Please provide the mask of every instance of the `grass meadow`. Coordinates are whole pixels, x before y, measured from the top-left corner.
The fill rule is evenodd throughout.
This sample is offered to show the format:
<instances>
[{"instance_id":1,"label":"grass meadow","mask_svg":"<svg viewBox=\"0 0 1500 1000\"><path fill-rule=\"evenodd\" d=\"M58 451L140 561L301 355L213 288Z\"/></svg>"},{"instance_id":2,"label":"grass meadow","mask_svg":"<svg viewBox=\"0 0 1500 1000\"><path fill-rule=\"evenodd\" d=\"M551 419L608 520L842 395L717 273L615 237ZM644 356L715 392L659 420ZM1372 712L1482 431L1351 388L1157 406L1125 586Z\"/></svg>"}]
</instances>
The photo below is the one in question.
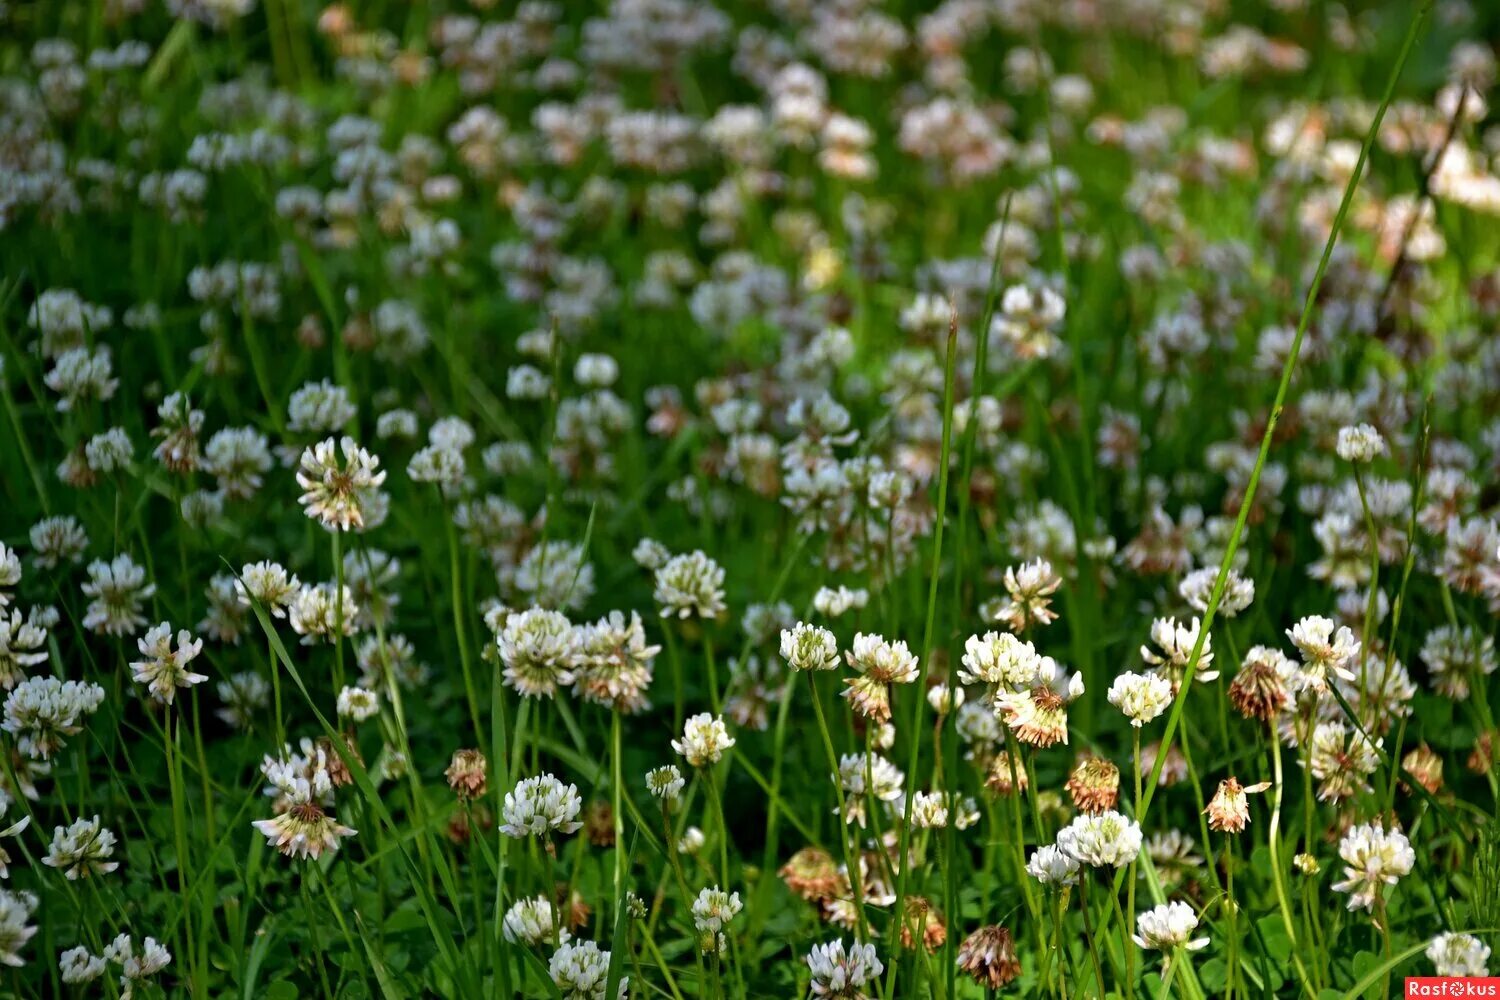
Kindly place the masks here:
<instances>
[{"instance_id":1,"label":"grass meadow","mask_svg":"<svg viewBox=\"0 0 1500 1000\"><path fill-rule=\"evenodd\" d=\"M0 1L0 995L21 997L364 998L1306 998L1402 996L1404 976L1485 976L1500 923L1500 754L1495 719L1500 566L1500 120L1494 113L1500 11L1482 0L715 0L93 0Z\"/></svg>"}]
</instances>

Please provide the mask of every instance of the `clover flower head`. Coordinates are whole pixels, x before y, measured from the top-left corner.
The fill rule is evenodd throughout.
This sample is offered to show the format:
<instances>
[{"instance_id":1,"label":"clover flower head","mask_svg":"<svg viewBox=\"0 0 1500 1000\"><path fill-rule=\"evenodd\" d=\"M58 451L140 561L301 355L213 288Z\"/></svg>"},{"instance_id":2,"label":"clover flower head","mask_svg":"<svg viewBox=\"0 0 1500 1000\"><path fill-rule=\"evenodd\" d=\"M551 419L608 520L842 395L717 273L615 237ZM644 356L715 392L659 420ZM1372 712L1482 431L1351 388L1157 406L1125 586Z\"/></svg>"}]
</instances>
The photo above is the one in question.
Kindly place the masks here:
<instances>
[{"instance_id":1,"label":"clover flower head","mask_svg":"<svg viewBox=\"0 0 1500 1000\"><path fill-rule=\"evenodd\" d=\"M1138 856L1143 842L1139 824L1120 813L1110 810L1098 814L1078 816L1057 834L1057 848L1080 863L1094 867L1124 867Z\"/></svg>"},{"instance_id":2,"label":"clover flower head","mask_svg":"<svg viewBox=\"0 0 1500 1000\"><path fill-rule=\"evenodd\" d=\"M1156 673L1141 674L1127 672L1116 677L1107 694L1107 700L1129 719L1133 727L1138 728L1162 715L1171 706L1173 699L1172 685L1167 679Z\"/></svg>"},{"instance_id":3,"label":"clover flower head","mask_svg":"<svg viewBox=\"0 0 1500 1000\"><path fill-rule=\"evenodd\" d=\"M792 629L782 629L780 636L780 654L794 671L817 671L835 669L838 664L838 645L834 634L826 628L799 621Z\"/></svg>"},{"instance_id":4,"label":"clover flower head","mask_svg":"<svg viewBox=\"0 0 1500 1000\"><path fill-rule=\"evenodd\" d=\"M186 666L198 656L202 648L202 640L193 638L186 629L178 630L176 637L176 649L172 645L172 631L169 623L163 622L149 630L138 641L138 649L144 659L131 663L133 678L137 683L145 684L152 697L158 702L169 705L173 704L177 688L188 688L208 680L207 676L190 671Z\"/></svg>"},{"instance_id":5,"label":"clover flower head","mask_svg":"<svg viewBox=\"0 0 1500 1000\"><path fill-rule=\"evenodd\" d=\"M1339 854L1344 864L1343 878L1333 885L1333 890L1349 894L1348 906L1349 910L1373 908L1380 893L1386 885L1392 885L1410 872L1415 862L1415 854L1407 837L1398 830L1387 830L1380 824L1360 824L1351 828L1340 841Z\"/></svg>"},{"instance_id":6,"label":"clover flower head","mask_svg":"<svg viewBox=\"0 0 1500 1000\"><path fill-rule=\"evenodd\" d=\"M507 793L504 804L502 832L515 839L521 839L527 836L549 836L554 833L570 834L577 831L582 825L577 819L582 805L576 786L564 784L551 774L543 774L519 781L513 792Z\"/></svg>"},{"instance_id":7,"label":"clover flower head","mask_svg":"<svg viewBox=\"0 0 1500 1000\"><path fill-rule=\"evenodd\" d=\"M655 571L655 596L664 617L715 619L726 612L723 587L725 573L722 567L700 550L673 556Z\"/></svg>"},{"instance_id":8,"label":"clover flower head","mask_svg":"<svg viewBox=\"0 0 1500 1000\"><path fill-rule=\"evenodd\" d=\"M1132 936L1135 943L1142 948L1169 952L1181 947L1191 951L1199 950L1210 944L1207 937L1193 939L1192 935L1198 926L1198 917L1192 906L1179 900L1158 905L1137 915L1137 932Z\"/></svg>"},{"instance_id":9,"label":"clover flower head","mask_svg":"<svg viewBox=\"0 0 1500 1000\"><path fill-rule=\"evenodd\" d=\"M872 986L885 969L873 945L856 943L846 948L841 939L813 946L806 960L811 973L811 996L831 1000L868 1000L867 988Z\"/></svg>"},{"instance_id":10,"label":"clover flower head","mask_svg":"<svg viewBox=\"0 0 1500 1000\"><path fill-rule=\"evenodd\" d=\"M371 496L385 480L386 473L378 468L380 459L359 445L352 437L345 436L337 440L329 437L306 449L301 456L296 480L304 492L299 499L307 514L331 530L347 530L365 527L367 510Z\"/></svg>"},{"instance_id":11,"label":"clover flower head","mask_svg":"<svg viewBox=\"0 0 1500 1000\"><path fill-rule=\"evenodd\" d=\"M736 741L729 736L722 718L708 713L701 713L686 719L682 740L672 740L671 747L693 767L702 767L718 762L725 751L733 747Z\"/></svg>"}]
</instances>

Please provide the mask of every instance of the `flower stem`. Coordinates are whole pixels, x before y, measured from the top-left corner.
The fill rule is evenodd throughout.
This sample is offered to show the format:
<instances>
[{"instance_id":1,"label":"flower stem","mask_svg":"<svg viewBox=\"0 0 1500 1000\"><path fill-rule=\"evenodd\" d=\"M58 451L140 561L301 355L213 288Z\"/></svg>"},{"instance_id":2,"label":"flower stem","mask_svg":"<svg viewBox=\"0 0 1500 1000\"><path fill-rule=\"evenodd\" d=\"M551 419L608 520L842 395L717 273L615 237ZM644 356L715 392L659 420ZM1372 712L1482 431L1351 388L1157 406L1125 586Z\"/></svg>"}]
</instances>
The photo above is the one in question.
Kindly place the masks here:
<instances>
[{"instance_id":1,"label":"flower stem","mask_svg":"<svg viewBox=\"0 0 1500 1000\"><path fill-rule=\"evenodd\" d=\"M847 822L846 804L841 780L839 763L830 735L813 672L809 671L807 675L812 700L819 729L828 759L838 807L837 831L841 850L853 894L861 940L868 940L868 925L864 907L862 880L856 858L851 858L846 831Z\"/></svg>"}]
</instances>

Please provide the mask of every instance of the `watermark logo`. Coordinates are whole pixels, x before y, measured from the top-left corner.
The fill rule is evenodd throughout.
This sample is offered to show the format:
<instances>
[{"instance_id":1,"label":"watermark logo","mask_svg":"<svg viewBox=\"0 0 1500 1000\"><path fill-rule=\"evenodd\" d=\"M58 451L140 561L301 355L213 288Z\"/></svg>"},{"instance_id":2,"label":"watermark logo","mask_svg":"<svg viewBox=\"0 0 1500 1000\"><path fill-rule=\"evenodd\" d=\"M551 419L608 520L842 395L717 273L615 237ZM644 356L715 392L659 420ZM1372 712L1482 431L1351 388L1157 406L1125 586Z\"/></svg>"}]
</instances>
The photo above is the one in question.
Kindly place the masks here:
<instances>
[{"instance_id":1,"label":"watermark logo","mask_svg":"<svg viewBox=\"0 0 1500 1000\"><path fill-rule=\"evenodd\" d=\"M1407 977L1402 996L1409 999L1414 998L1500 998L1500 977Z\"/></svg>"}]
</instances>

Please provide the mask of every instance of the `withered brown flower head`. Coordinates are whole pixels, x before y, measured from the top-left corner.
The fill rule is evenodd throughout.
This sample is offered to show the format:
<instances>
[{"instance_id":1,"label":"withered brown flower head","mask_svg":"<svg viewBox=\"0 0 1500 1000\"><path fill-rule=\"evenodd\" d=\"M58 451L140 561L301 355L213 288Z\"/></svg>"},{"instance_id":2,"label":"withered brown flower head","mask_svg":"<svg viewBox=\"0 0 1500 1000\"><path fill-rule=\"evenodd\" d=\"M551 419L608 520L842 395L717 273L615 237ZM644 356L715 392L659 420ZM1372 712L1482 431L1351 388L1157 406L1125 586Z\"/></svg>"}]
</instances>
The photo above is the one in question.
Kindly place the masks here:
<instances>
[{"instance_id":1,"label":"withered brown flower head","mask_svg":"<svg viewBox=\"0 0 1500 1000\"><path fill-rule=\"evenodd\" d=\"M1063 582L1048 561L1038 559L1034 562L1007 568L1003 579L1008 596L994 612L995 620L1006 625L1015 633L1023 633L1032 626L1047 626L1058 618L1058 614L1051 610L1051 598Z\"/></svg>"},{"instance_id":2,"label":"withered brown flower head","mask_svg":"<svg viewBox=\"0 0 1500 1000\"><path fill-rule=\"evenodd\" d=\"M935 951L945 943L947 936L947 929L942 914L925 897L913 896L906 899L905 903L906 915L901 928L901 943L903 948L914 948L915 934L920 934L923 947L929 952Z\"/></svg>"},{"instance_id":3,"label":"withered brown flower head","mask_svg":"<svg viewBox=\"0 0 1500 1000\"><path fill-rule=\"evenodd\" d=\"M998 795L1010 795L1016 789L1024 793L1029 784L1029 775L1021 761L1015 761L1013 776L1011 759L1008 751L1001 750L996 754L991 762L985 781L986 787Z\"/></svg>"},{"instance_id":4,"label":"withered brown flower head","mask_svg":"<svg viewBox=\"0 0 1500 1000\"><path fill-rule=\"evenodd\" d=\"M789 889L805 900L815 902L834 897L844 892L847 884L832 856L821 848L808 846L798 850L777 872Z\"/></svg>"},{"instance_id":5,"label":"withered brown flower head","mask_svg":"<svg viewBox=\"0 0 1500 1000\"><path fill-rule=\"evenodd\" d=\"M1269 787L1269 783L1261 783L1247 787L1243 786L1232 776L1220 782L1217 792L1205 810L1208 820L1208 826L1214 831L1234 834L1242 831L1249 824L1248 794L1258 793Z\"/></svg>"},{"instance_id":6,"label":"withered brown flower head","mask_svg":"<svg viewBox=\"0 0 1500 1000\"><path fill-rule=\"evenodd\" d=\"M494 817L486 807L477 803L471 810L454 810L449 818L446 832L451 842L458 846L467 844L476 826L481 835L493 829L494 825Z\"/></svg>"},{"instance_id":7,"label":"withered brown flower head","mask_svg":"<svg viewBox=\"0 0 1500 1000\"><path fill-rule=\"evenodd\" d=\"M1496 759L1493 732L1484 732L1477 737L1474 747L1466 763L1469 770L1476 774L1484 775L1493 769Z\"/></svg>"},{"instance_id":8,"label":"withered brown flower head","mask_svg":"<svg viewBox=\"0 0 1500 1000\"><path fill-rule=\"evenodd\" d=\"M843 696L847 699L852 710L859 715L878 723L890 722L891 714L889 685L872 675L859 675L848 680Z\"/></svg>"},{"instance_id":9,"label":"withered brown flower head","mask_svg":"<svg viewBox=\"0 0 1500 1000\"><path fill-rule=\"evenodd\" d=\"M606 848L613 846L615 841L614 814L610 803L602 800L591 802L585 811L584 826L585 834L590 843L597 847Z\"/></svg>"},{"instance_id":10,"label":"withered brown flower head","mask_svg":"<svg viewBox=\"0 0 1500 1000\"><path fill-rule=\"evenodd\" d=\"M957 958L958 967L978 984L991 990L998 989L1012 981L1020 974L1021 968L1010 931L998 925L982 927L968 935L960 945Z\"/></svg>"},{"instance_id":11,"label":"withered brown flower head","mask_svg":"<svg viewBox=\"0 0 1500 1000\"><path fill-rule=\"evenodd\" d=\"M319 737L317 743L331 782L336 787L343 787L353 783L352 775L348 768L329 737ZM348 754L355 760L363 763L356 743L345 734L341 738Z\"/></svg>"},{"instance_id":12,"label":"withered brown flower head","mask_svg":"<svg viewBox=\"0 0 1500 1000\"><path fill-rule=\"evenodd\" d=\"M1188 775L1186 759L1179 748L1173 744L1167 751L1167 757L1160 774L1160 784L1164 787L1170 787L1186 779ZM1144 773L1151 773L1154 769L1157 757L1161 750L1160 741L1156 741L1142 748L1142 768Z\"/></svg>"},{"instance_id":13,"label":"withered brown flower head","mask_svg":"<svg viewBox=\"0 0 1500 1000\"><path fill-rule=\"evenodd\" d=\"M562 915L564 928L576 932L587 925L592 914L592 909L577 890L572 890L564 883L556 883L554 887L553 902Z\"/></svg>"},{"instance_id":14,"label":"withered brown flower head","mask_svg":"<svg viewBox=\"0 0 1500 1000\"><path fill-rule=\"evenodd\" d=\"M1067 739L1067 701L1048 686L1039 686L1018 695L1008 695L997 701L1003 720L1020 742L1044 749Z\"/></svg>"},{"instance_id":15,"label":"withered brown flower head","mask_svg":"<svg viewBox=\"0 0 1500 1000\"><path fill-rule=\"evenodd\" d=\"M1402 767L1430 794L1436 794L1443 786L1443 759L1424 742L1407 753L1402 760ZM1403 780L1402 787L1410 793L1412 789Z\"/></svg>"},{"instance_id":16,"label":"withered brown flower head","mask_svg":"<svg viewBox=\"0 0 1500 1000\"><path fill-rule=\"evenodd\" d=\"M1077 765L1067 781L1065 786L1076 808L1085 813L1096 814L1113 809L1118 801L1120 772L1116 765L1102 758L1085 756Z\"/></svg>"},{"instance_id":17,"label":"withered brown flower head","mask_svg":"<svg viewBox=\"0 0 1500 1000\"><path fill-rule=\"evenodd\" d=\"M1290 666L1283 654L1273 649L1258 646L1251 649L1231 684L1229 691L1230 700L1238 712L1247 718L1269 721L1291 706L1291 691L1287 680Z\"/></svg>"},{"instance_id":18,"label":"withered brown flower head","mask_svg":"<svg viewBox=\"0 0 1500 1000\"><path fill-rule=\"evenodd\" d=\"M482 797L487 789L487 759L481 751L476 749L462 749L455 752L445 773L449 786L460 799L472 799Z\"/></svg>"}]
</instances>

